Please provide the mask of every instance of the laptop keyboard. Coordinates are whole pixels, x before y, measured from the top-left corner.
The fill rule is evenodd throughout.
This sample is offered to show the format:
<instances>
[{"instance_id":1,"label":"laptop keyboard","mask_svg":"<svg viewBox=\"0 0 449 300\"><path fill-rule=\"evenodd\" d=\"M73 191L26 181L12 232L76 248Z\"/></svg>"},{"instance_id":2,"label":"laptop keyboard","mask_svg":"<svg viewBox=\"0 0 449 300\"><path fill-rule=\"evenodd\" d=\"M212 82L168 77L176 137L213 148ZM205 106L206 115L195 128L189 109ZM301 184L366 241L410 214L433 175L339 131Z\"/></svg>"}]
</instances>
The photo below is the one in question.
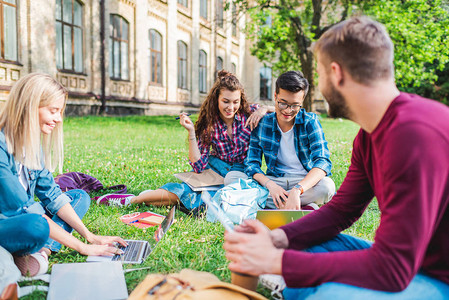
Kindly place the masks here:
<instances>
[{"instance_id":1,"label":"laptop keyboard","mask_svg":"<svg viewBox=\"0 0 449 300\"><path fill-rule=\"evenodd\" d=\"M130 261L139 262L136 260L138 260L140 253L142 250L142 244L146 242L144 241L128 241L128 245L129 246L125 247L121 245L118 248L125 252L121 255L116 254L113 258L112 260L115 261Z\"/></svg>"}]
</instances>

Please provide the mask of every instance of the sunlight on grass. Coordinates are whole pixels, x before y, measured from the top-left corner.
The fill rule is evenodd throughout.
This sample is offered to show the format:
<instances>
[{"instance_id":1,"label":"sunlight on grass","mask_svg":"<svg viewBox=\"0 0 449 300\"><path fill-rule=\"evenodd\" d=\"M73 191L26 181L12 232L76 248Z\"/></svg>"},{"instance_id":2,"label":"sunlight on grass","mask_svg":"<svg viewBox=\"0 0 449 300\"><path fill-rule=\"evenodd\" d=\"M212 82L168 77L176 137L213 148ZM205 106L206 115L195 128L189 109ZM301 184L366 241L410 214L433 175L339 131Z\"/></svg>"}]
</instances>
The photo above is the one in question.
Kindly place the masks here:
<instances>
[{"instance_id":1,"label":"sunlight on grass","mask_svg":"<svg viewBox=\"0 0 449 300\"><path fill-rule=\"evenodd\" d=\"M179 172L189 171L187 133L172 116L133 116L129 117L97 117L67 118L64 123L65 139L65 155L64 172L78 171L89 174L97 178L106 186L121 184L126 184L130 193L137 194L146 189L155 189L168 182L180 182L171 174ZM208 223L203 219L194 219L178 211L176 215L176 221L167 234L147 260L141 265L125 265L124 268L150 267L149 270L131 272L125 275L129 291L132 291L147 273L162 273L177 272L184 268L188 268L211 272L223 280L230 281L230 274L222 246L224 228L219 224ZM125 225L118 219L121 215L136 211L152 211L166 215L169 208L138 205L125 208L98 206L93 201L91 207L83 220L88 228L96 234L115 235L135 239L147 239L155 230L151 228L144 230ZM350 121L323 118L321 122L328 142L333 164L332 174L337 187L341 185L349 165L353 139L360 128ZM373 201L359 221L344 233L372 240L379 221L379 212L376 201ZM50 264L74 262L83 262L87 258L63 246L62 252L50 257ZM34 294L26 299L41 299L43 294ZM265 296L269 295L267 290L259 289ZM91 197L100 195L92 192ZM76 237L81 237L75 232Z\"/></svg>"}]
</instances>

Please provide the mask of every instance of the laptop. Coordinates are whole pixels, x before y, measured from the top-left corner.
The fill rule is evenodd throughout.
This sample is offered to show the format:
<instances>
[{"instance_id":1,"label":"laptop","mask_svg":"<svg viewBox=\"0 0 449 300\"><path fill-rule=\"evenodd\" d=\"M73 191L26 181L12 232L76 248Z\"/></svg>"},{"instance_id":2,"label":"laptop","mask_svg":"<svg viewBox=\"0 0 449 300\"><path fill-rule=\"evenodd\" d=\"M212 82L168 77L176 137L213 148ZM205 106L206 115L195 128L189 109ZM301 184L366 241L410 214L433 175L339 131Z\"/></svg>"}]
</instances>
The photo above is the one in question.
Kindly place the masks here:
<instances>
[{"instance_id":1,"label":"laptop","mask_svg":"<svg viewBox=\"0 0 449 300\"><path fill-rule=\"evenodd\" d=\"M88 256L86 262L111 261L118 261L122 263L131 264L139 264L146 260L146 259L166 233L174 221L175 211L175 206L173 206L169 213L155 232L153 237L151 237L148 241L140 240L124 240L128 243L128 247L124 247L120 245L118 248L124 251L122 255L117 254L113 256Z\"/></svg>"},{"instance_id":2,"label":"laptop","mask_svg":"<svg viewBox=\"0 0 449 300\"><path fill-rule=\"evenodd\" d=\"M257 212L256 219L263 223L265 225L271 230L287 224L299 219L304 216L311 212L311 210L259 210Z\"/></svg>"},{"instance_id":3,"label":"laptop","mask_svg":"<svg viewBox=\"0 0 449 300\"><path fill-rule=\"evenodd\" d=\"M47 300L59 300L63 299L68 300L90 299L94 300L128 299L128 293L125 279L122 264L118 262L97 262L93 263L75 263L53 264L49 285Z\"/></svg>"}]
</instances>

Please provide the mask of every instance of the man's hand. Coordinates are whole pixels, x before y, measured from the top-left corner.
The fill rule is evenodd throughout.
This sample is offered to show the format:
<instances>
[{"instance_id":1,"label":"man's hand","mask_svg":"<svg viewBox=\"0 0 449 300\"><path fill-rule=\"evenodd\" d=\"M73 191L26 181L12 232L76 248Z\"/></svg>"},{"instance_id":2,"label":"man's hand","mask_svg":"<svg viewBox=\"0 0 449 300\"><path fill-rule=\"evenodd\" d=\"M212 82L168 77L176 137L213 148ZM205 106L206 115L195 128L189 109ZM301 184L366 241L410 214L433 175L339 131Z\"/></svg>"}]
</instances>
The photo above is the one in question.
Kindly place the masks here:
<instances>
[{"instance_id":1,"label":"man's hand","mask_svg":"<svg viewBox=\"0 0 449 300\"><path fill-rule=\"evenodd\" d=\"M266 188L267 187L275 205L278 209L283 208L284 208L284 202L286 202L288 198L288 192L286 191L280 186L270 179L266 184Z\"/></svg>"},{"instance_id":2,"label":"man's hand","mask_svg":"<svg viewBox=\"0 0 449 300\"><path fill-rule=\"evenodd\" d=\"M285 209L294 210L299 210L301 209L300 192L298 189L294 188L289 192L288 197L288 198L283 208Z\"/></svg>"},{"instance_id":3,"label":"man's hand","mask_svg":"<svg viewBox=\"0 0 449 300\"><path fill-rule=\"evenodd\" d=\"M240 228L233 232L225 231L225 242L223 246L226 252L226 256L231 262L228 267L231 271L258 276L258 275L267 273L272 274L281 274L283 249L279 249L275 247L272 240L271 233L262 223L256 220L245 220L243 233Z\"/></svg>"},{"instance_id":4,"label":"man's hand","mask_svg":"<svg viewBox=\"0 0 449 300\"><path fill-rule=\"evenodd\" d=\"M267 112L267 108L263 106L261 106L261 107L252 113L248 118L245 124L245 128L246 127L250 126L251 131L255 128L256 128L260 120L264 117Z\"/></svg>"}]
</instances>

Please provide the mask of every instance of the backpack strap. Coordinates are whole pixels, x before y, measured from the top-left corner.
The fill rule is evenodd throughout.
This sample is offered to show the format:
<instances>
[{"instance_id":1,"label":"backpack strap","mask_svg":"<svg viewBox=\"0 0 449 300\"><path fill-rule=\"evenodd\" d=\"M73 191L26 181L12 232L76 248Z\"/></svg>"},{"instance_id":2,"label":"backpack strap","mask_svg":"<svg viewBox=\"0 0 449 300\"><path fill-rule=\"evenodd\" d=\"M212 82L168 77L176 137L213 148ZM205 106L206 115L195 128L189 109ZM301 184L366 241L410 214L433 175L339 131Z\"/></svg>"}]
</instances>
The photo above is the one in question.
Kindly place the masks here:
<instances>
[{"instance_id":1,"label":"backpack strap","mask_svg":"<svg viewBox=\"0 0 449 300\"><path fill-rule=\"evenodd\" d=\"M125 194L127 191L127 186L122 184L118 185L116 185L107 187L106 189L111 189L118 190L113 193L121 194Z\"/></svg>"}]
</instances>

